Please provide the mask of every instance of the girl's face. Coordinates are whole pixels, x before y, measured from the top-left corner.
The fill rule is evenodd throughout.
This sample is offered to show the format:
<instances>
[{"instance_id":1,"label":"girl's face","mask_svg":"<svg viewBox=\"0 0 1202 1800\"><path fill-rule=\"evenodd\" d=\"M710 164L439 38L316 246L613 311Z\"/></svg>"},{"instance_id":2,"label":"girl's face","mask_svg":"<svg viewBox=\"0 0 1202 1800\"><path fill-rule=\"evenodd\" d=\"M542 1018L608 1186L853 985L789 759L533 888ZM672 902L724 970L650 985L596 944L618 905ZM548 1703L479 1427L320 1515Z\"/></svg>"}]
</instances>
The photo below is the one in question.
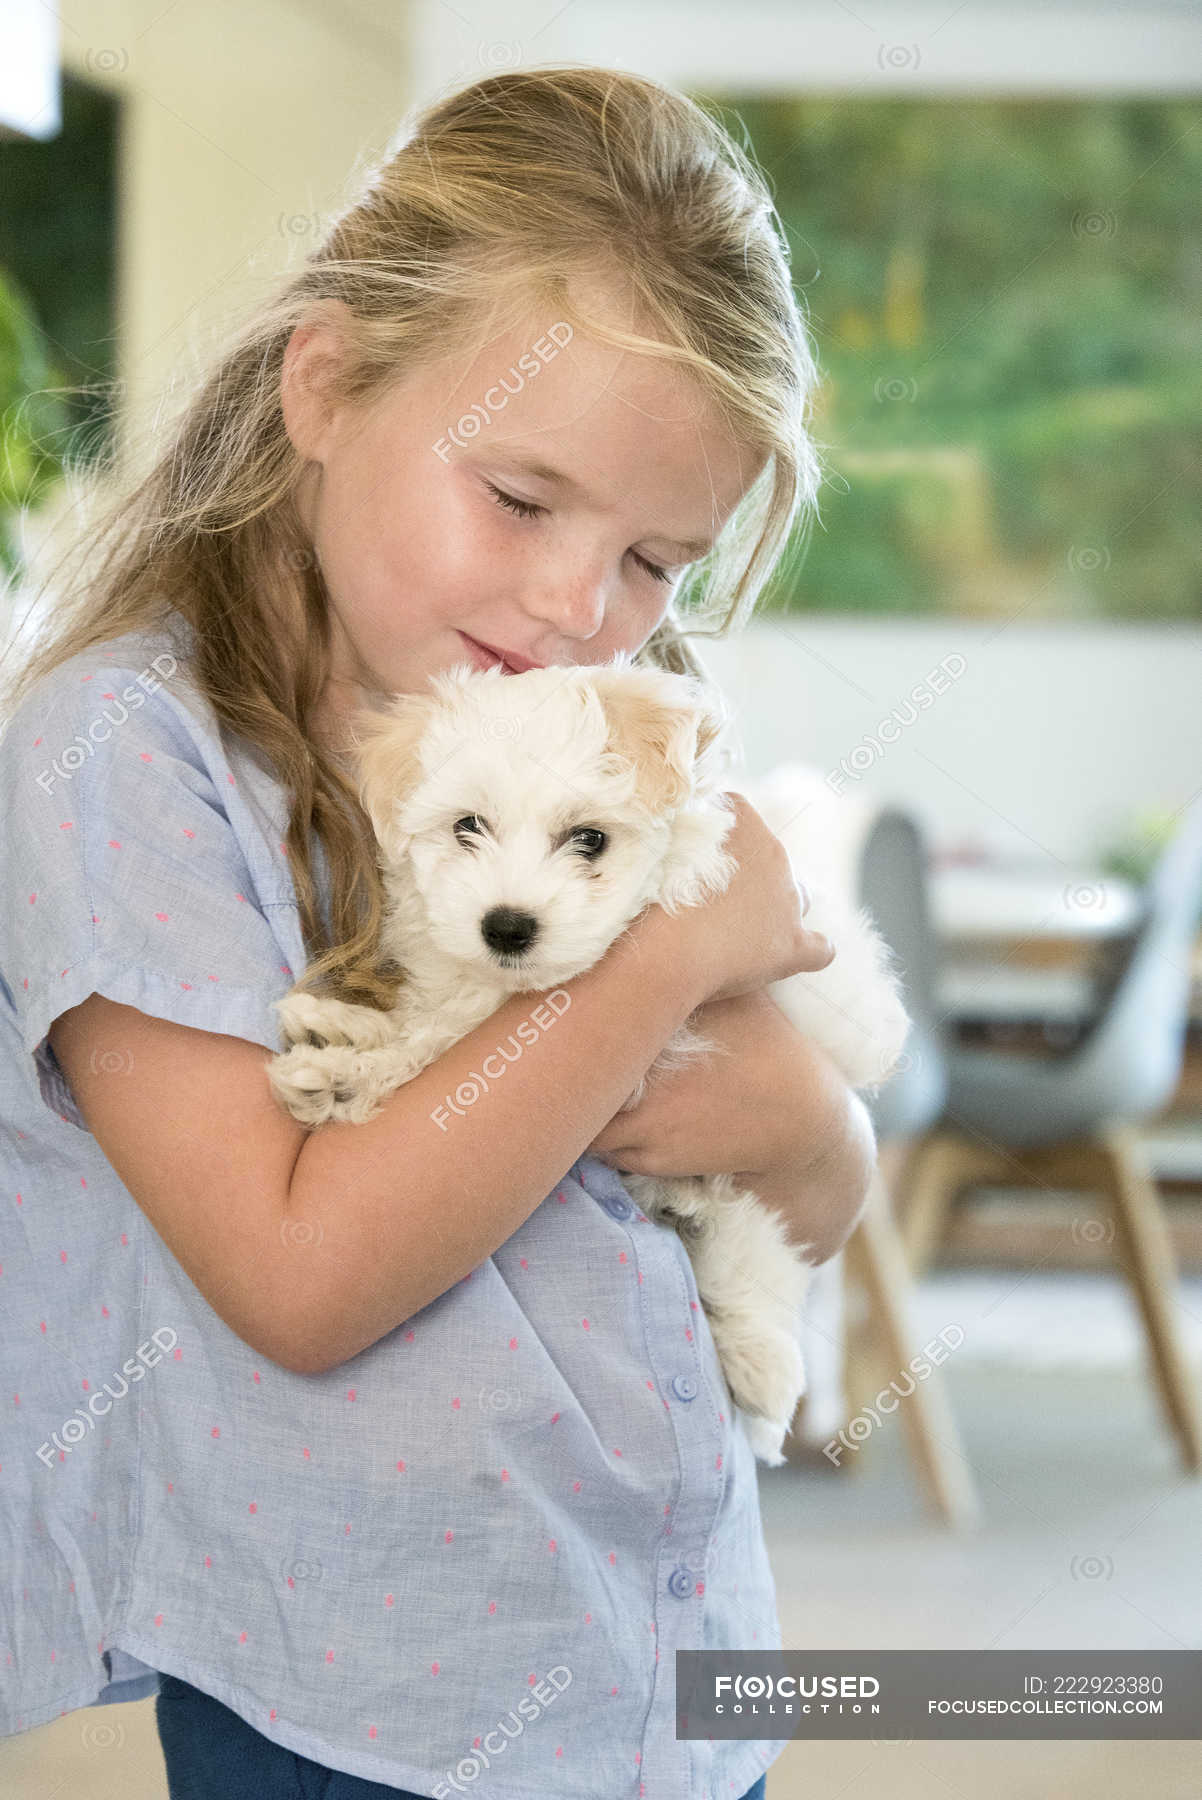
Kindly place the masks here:
<instances>
[{"instance_id":1,"label":"girl's face","mask_svg":"<svg viewBox=\"0 0 1202 1800\"><path fill-rule=\"evenodd\" d=\"M331 603L332 677L319 708L318 730L334 732L347 711L391 693L424 691L428 676L468 660L487 667L497 659L479 646L511 655L517 666L594 664L640 647L657 627L689 563L703 554L761 468L674 365L621 352L541 315L487 343L471 358L444 359L410 373L367 408L322 407L319 362L339 349L330 324L297 328L286 352L282 390L284 421L305 468L297 503L316 550Z\"/></svg>"}]
</instances>

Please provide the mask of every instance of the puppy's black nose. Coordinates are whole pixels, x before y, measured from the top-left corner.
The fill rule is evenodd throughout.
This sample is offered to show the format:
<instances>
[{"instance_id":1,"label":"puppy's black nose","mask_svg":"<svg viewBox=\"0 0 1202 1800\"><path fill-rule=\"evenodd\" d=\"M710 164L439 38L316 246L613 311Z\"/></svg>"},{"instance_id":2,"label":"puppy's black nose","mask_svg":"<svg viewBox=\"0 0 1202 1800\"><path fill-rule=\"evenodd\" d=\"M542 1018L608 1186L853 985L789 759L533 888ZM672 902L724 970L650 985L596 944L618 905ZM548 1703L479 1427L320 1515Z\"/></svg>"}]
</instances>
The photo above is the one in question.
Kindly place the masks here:
<instances>
[{"instance_id":1,"label":"puppy's black nose","mask_svg":"<svg viewBox=\"0 0 1202 1800\"><path fill-rule=\"evenodd\" d=\"M520 954L531 944L539 929L538 920L532 915L507 906L500 906L490 910L481 921L482 934L488 947L499 954Z\"/></svg>"}]
</instances>

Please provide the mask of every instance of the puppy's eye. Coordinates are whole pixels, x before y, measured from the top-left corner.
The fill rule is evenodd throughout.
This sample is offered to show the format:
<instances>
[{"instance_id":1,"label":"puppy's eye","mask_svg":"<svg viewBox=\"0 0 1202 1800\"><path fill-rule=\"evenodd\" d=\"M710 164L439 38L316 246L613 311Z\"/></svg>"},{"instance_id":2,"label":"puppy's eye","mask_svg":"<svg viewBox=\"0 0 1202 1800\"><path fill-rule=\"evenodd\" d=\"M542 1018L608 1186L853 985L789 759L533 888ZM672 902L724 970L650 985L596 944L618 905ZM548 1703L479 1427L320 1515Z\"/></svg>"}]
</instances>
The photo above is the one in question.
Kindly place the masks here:
<instances>
[{"instance_id":1,"label":"puppy's eye","mask_svg":"<svg viewBox=\"0 0 1202 1800\"><path fill-rule=\"evenodd\" d=\"M570 835L568 841L572 847L578 850L590 860L600 855L608 843L607 833L597 828L584 827L575 829Z\"/></svg>"},{"instance_id":2,"label":"puppy's eye","mask_svg":"<svg viewBox=\"0 0 1202 1800\"><path fill-rule=\"evenodd\" d=\"M483 835L487 828L485 821L475 814L463 816L456 821L452 828L457 838L477 836Z\"/></svg>"}]
</instances>

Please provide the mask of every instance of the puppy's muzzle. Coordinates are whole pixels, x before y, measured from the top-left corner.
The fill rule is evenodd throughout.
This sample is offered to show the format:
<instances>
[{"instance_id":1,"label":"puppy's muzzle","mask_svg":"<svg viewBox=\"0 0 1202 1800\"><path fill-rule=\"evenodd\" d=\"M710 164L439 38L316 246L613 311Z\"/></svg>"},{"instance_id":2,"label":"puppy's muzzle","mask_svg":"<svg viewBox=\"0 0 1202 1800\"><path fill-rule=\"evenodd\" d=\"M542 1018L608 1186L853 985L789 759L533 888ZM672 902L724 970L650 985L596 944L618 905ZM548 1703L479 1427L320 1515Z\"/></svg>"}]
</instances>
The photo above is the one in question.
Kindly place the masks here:
<instances>
[{"instance_id":1,"label":"puppy's muzzle","mask_svg":"<svg viewBox=\"0 0 1202 1800\"><path fill-rule=\"evenodd\" d=\"M539 923L536 916L508 906L492 908L481 921L482 936L490 949L500 956L520 956L533 942L539 930Z\"/></svg>"}]
</instances>

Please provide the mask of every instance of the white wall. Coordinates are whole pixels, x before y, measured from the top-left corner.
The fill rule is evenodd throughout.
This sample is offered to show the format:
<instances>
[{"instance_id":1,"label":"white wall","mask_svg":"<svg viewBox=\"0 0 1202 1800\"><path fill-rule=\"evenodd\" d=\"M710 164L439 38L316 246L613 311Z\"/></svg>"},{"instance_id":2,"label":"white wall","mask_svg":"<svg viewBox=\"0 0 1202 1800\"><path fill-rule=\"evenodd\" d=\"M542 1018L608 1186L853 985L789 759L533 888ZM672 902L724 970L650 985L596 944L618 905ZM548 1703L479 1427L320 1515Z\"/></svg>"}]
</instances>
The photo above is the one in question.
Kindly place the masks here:
<instances>
[{"instance_id":1,"label":"white wall","mask_svg":"<svg viewBox=\"0 0 1202 1800\"><path fill-rule=\"evenodd\" d=\"M731 641L695 640L701 659L735 707L750 776L788 759L812 762L827 773L847 764L843 790L911 806L923 820L934 849L973 842L1011 858L1086 864L1148 809L1176 810L1202 787L1202 627L1084 623L1003 626L983 621L853 620L816 616L754 623ZM917 685L926 703L906 702Z\"/></svg>"},{"instance_id":2,"label":"white wall","mask_svg":"<svg viewBox=\"0 0 1202 1800\"><path fill-rule=\"evenodd\" d=\"M454 8L438 0L415 0L413 82L421 96L487 68L574 59L626 68L688 88L727 92L986 93L1078 92L1100 87L1112 92L1196 92L1202 77L1202 21L1192 0L1130 5L1121 0L1051 0L1045 4L1010 4L1005 0L923 0L917 4L892 0L738 0L617 0L555 7L554 0L511 0L483 8Z\"/></svg>"},{"instance_id":3,"label":"white wall","mask_svg":"<svg viewBox=\"0 0 1202 1800\"><path fill-rule=\"evenodd\" d=\"M63 64L73 72L120 93L127 102L120 154L119 296L120 369L129 417L141 416L194 351L202 351L225 322L239 317L282 270L314 246L324 219L351 199L355 174L384 153L411 100L406 6L329 6L284 0L167 5L161 0L66 0L62 7Z\"/></svg>"}]
</instances>

